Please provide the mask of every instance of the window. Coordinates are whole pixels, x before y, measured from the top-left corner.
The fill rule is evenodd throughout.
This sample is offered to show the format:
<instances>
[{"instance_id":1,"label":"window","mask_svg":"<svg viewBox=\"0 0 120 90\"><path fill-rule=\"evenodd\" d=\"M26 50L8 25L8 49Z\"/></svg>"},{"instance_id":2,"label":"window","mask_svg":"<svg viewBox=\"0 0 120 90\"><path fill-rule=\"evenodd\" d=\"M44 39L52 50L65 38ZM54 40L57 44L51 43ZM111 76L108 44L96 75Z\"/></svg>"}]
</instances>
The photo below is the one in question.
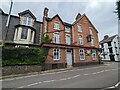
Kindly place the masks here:
<instances>
[{"instance_id":1,"label":"window","mask_svg":"<svg viewBox=\"0 0 120 90\"><path fill-rule=\"evenodd\" d=\"M91 45L94 46L94 40L95 39L91 38Z\"/></svg>"},{"instance_id":2,"label":"window","mask_svg":"<svg viewBox=\"0 0 120 90\"><path fill-rule=\"evenodd\" d=\"M70 28L69 27L65 27L65 32L70 32Z\"/></svg>"},{"instance_id":3,"label":"window","mask_svg":"<svg viewBox=\"0 0 120 90\"><path fill-rule=\"evenodd\" d=\"M92 60L96 60L96 51L94 50L92 50Z\"/></svg>"},{"instance_id":4,"label":"window","mask_svg":"<svg viewBox=\"0 0 120 90\"><path fill-rule=\"evenodd\" d=\"M28 29L24 28L22 28L21 39L27 39L27 35Z\"/></svg>"},{"instance_id":5,"label":"window","mask_svg":"<svg viewBox=\"0 0 120 90\"><path fill-rule=\"evenodd\" d=\"M78 36L79 41L79 45L82 45L83 44L83 40L82 36Z\"/></svg>"},{"instance_id":6,"label":"window","mask_svg":"<svg viewBox=\"0 0 120 90\"><path fill-rule=\"evenodd\" d=\"M84 54L84 49L80 49L80 60L84 60L85 59Z\"/></svg>"},{"instance_id":7,"label":"window","mask_svg":"<svg viewBox=\"0 0 120 90\"><path fill-rule=\"evenodd\" d=\"M22 17L22 23L23 25L27 25L32 26L32 18L26 17Z\"/></svg>"},{"instance_id":8,"label":"window","mask_svg":"<svg viewBox=\"0 0 120 90\"><path fill-rule=\"evenodd\" d=\"M25 25L27 24L27 17L22 17L22 24Z\"/></svg>"},{"instance_id":9,"label":"window","mask_svg":"<svg viewBox=\"0 0 120 90\"><path fill-rule=\"evenodd\" d=\"M55 60L59 60L59 50L60 49L56 48L54 49L53 50L53 59Z\"/></svg>"},{"instance_id":10,"label":"window","mask_svg":"<svg viewBox=\"0 0 120 90\"><path fill-rule=\"evenodd\" d=\"M33 30L31 30L30 41L32 41L33 35Z\"/></svg>"},{"instance_id":11,"label":"window","mask_svg":"<svg viewBox=\"0 0 120 90\"><path fill-rule=\"evenodd\" d=\"M81 25L78 25L78 32L82 32L82 28Z\"/></svg>"},{"instance_id":12,"label":"window","mask_svg":"<svg viewBox=\"0 0 120 90\"><path fill-rule=\"evenodd\" d=\"M90 35L93 35L92 29L91 28L89 29Z\"/></svg>"},{"instance_id":13,"label":"window","mask_svg":"<svg viewBox=\"0 0 120 90\"><path fill-rule=\"evenodd\" d=\"M30 18L28 18L28 25L32 26L32 19Z\"/></svg>"},{"instance_id":14,"label":"window","mask_svg":"<svg viewBox=\"0 0 120 90\"><path fill-rule=\"evenodd\" d=\"M54 25L54 29L60 30L58 29L60 29L59 24L55 22Z\"/></svg>"},{"instance_id":15,"label":"window","mask_svg":"<svg viewBox=\"0 0 120 90\"><path fill-rule=\"evenodd\" d=\"M69 44L70 46L70 36L68 35L66 35L66 44Z\"/></svg>"},{"instance_id":16,"label":"window","mask_svg":"<svg viewBox=\"0 0 120 90\"><path fill-rule=\"evenodd\" d=\"M54 33L54 43L60 43L60 42L59 39L60 41L59 34L58 33Z\"/></svg>"}]
</instances>

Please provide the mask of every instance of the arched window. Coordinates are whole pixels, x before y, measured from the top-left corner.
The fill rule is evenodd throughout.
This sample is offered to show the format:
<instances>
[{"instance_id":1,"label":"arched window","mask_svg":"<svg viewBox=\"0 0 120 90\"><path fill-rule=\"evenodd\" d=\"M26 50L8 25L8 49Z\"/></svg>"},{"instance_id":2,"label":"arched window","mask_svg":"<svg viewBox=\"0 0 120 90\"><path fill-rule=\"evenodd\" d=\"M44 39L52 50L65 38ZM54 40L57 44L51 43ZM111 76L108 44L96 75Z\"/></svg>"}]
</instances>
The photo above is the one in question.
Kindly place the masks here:
<instances>
[{"instance_id":1,"label":"arched window","mask_svg":"<svg viewBox=\"0 0 120 90\"><path fill-rule=\"evenodd\" d=\"M93 32L91 28L89 29L90 35L93 35Z\"/></svg>"}]
</instances>

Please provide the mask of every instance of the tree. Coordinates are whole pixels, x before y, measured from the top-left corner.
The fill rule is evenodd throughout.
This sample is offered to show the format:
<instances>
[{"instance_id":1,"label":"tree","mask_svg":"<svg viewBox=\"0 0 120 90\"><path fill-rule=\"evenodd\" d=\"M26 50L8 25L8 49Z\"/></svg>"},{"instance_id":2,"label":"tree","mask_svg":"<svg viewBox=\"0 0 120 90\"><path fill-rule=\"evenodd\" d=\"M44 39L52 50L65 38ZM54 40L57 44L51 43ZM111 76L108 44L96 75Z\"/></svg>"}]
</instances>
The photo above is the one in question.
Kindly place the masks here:
<instances>
[{"instance_id":1,"label":"tree","mask_svg":"<svg viewBox=\"0 0 120 90\"><path fill-rule=\"evenodd\" d=\"M119 0L116 2L117 7L116 10L117 10L116 13L118 14L118 18L120 21L120 0Z\"/></svg>"}]
</instances>

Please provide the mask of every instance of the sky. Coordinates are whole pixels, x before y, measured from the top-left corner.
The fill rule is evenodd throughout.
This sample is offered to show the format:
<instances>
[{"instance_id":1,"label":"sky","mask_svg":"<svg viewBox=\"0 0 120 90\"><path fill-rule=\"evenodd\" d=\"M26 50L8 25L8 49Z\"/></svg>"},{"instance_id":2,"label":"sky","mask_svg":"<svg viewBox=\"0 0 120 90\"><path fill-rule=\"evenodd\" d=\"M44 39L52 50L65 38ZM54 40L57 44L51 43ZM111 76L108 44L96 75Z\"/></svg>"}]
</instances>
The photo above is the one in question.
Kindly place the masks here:
<instances>
[{"instance_id":1,"label":"sky","mask_svg":"<svg viewBox=\"0 0 120 90\"><path fill-rule=\"evenodd\" d=\"M114 35L118 33L118 17L116 13L114 13L114 12L116 8L116 0L106 0L104 3L104 0L83 0L85 1L79 0L11 0L13 1L12 14L18 16L18 13L28 9L34 14L37 19L37 21L42 21L43 13L44 8L47 7L49 10L49 17L53 17L54 15L59 14L59 15L64 22L67 22L72 24L75 20L76 15L79 13L81 14L81 15L85 13L89 19L95 27L99 33L98 32L99 41L103 39L104 35L108 35L110 36ZM7 13L9 12L10 4L10 0L3 0L0 6L5 13Z\"/></svg>"}]
</instances>

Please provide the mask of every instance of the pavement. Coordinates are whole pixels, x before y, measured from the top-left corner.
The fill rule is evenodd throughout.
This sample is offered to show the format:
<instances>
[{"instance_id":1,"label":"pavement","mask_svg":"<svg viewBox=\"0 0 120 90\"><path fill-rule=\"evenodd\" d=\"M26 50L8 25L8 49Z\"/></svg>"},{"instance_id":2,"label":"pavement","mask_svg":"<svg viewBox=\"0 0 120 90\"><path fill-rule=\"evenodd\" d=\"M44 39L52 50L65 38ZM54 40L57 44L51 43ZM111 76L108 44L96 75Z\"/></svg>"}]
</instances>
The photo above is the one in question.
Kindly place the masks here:
<instances>
[{"instance_id":1,"label":"pavement","mask_svg":"<svg viewBox=\"0 0 120 90\"><path fill-rule=\"evenodd\" d=\"M10 78L18 77L32 75L39 74L48 73L57 72L69 70L73 70L77 69L88 68L92 66L98 66L102 65L106 65L110 62L104 62L104 64L92 65L87 66L75 67L70 67L58 69L53 69L44 71L36 72L26 73L22 74L18 74L8 75L0 77L0 80Z\"/></svg>"},{"instance_id":2,"label":"pavement","mask_svg":"<svg viewBox=\"0 0 120 90\"><path fill-rule=\"evenodd\" d=\"M12 90L20 89L25 88L58 88L92 88L95 90L120 90L118 89L120 82L118 77L119 73L118 71L119 69L118 64L120 63L114 62L105 62L104 64L100 65L84 66L85 67L74 68L58 69L46 71L39 73L34 73L22 75L14 76L14 75L10 77L10 76L3 79L2 80L2 87L5 88L12 88ZM84 89L80 89L82 90Z\"/></svg>"}]
</instances>

